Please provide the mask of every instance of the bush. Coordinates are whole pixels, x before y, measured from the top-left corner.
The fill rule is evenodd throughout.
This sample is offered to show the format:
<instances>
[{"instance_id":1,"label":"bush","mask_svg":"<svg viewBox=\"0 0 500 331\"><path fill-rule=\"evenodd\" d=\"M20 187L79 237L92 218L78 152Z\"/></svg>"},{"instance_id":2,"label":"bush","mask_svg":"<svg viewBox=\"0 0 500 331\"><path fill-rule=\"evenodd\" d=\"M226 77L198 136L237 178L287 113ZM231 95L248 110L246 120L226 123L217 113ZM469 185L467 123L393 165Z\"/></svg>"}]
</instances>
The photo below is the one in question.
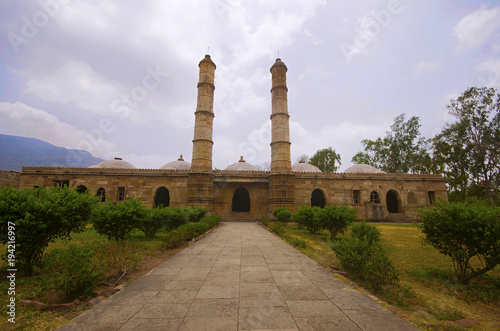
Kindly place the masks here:
<instances>
[{"instance_id":1,"label":"bush","mask_svg":"<svg viewBox=\"0 0 500 331\"><path fill-rule=\"evenodd\" d=\"M168 227L170 222L170 217L171 213L168 207L159 206L155 208L147 210L147 215L143 219L138 222L138 228L145 234L148 239L154 238L156 234L161 228Z\"/></svg>"},{"instance_id":2,"label":"bush","mask_svg":"<svg viewBox=\"0 0 500 331\"><path fill-rule=\"evenodd\" d=\"M398 273L383 250L383 246L380 242L380 236L377 237L378 230L372 226L365 223L357 225L353 225L353 230L351 233L350 238L346 238L336 242L332 243L332 248L335 252L343 268L354 275L354 277L367 281L375 291L381 290L383 285L391 285L399 283Z\"/></svg>"},{"instance_id":3,"label":"bush","mask_svg":"<svg viewBox=\"0 0 500 331\"><path fill-rule=\"evenodd\" d=\"M374 226L372 226L368 224L364 221L361 222L356 224L352 224L351 231L351 236L355 238L357 238L361 240L366 241L370 244L378 242L380 242L381 234L379 230Z\"/></svg>"},{"instance_id":4,"label":"bush","mask_svg":"<svg viewBox=\"0 0 500 331\"><path fill-rule=\"evenodd\" d=\"M468 284L470 280L491 270L500 263L500 207L489 206L482 204L475 204L438 202L435 207L423 210L420 214L420 219L422 223L419 227L425 236L424 242L432 246L442 253L452 258L456 279L461 283ZM470 262L476 256L481 262L481 266L476 268L471 266Z\"/></svg>"},{"instance_id":5,"label":"bush","mask_svg":"<svg viewBox=\"0 0 500 331\"><path fill-rule=\"evenodd\" d=\"M323 228L328 230L332 239L338 235L336 234L343 234L347 228L356 218L356 212L358 211L347 206L338 206L332 205L319 210L318 215L321 224Z\"/></svg>"},{"instance_id":6,"label":"bush","mask_svg":"<svg viewBox=\"0 0 500 331\"><path fill-rule=\"evenodd\" d=\"M199 221L205 223L206 223L210 229L214 228L220 224L220 218L219 216L211 215L213 216L204 217Z\"/></svg>"},{"instance_id":7,"label":"bush","mask_svg":"<svg viewBox=\"0 0 500 331\"><path fill-rule=\"evenodd\" d=\"M178 247L184 244L185 242L184 235L185 234L175 230L172 230L168 231L163 239L163 241L165 244L165 248L169 249L173 249Z\"/></svg>"},{"instance_id":8,"label":"bush","mask_svg":"<svg viewBox=\"0 0 500 331\"><path fill-rule=\"evenodd\" d=\"M293 245L292 246L301 248L305 248L307 247L307 243L305 240L292 235L288 236L285 236L286 241Z\"/></svg>"},{"instance_id":9,"label":"bush","mask_svg":"<svg viewBox=\"0 0 500 331\"><path fill-rule=\"evenodd\" d=\"M139 199L129 199L121 202L115 205L111 203L101 206L96 212L93 224L96 232L107 237L109 240L113 239L117 241L124 241L130 232L141 225L148 216L148 212Z\"/></svg>"},{"instance_id":10,"label":"bush","mask_svg":"<svg viewBox=\"0 0 500 331\"><path fill-rule=\"evenodd\" d=\"M199 222L195 223L190 223L184 224L178 227L177 231L183 235L185 241L189 241L192 239L196 238L201 235L208 231L208 224L203 222Z\"/></svg>"},{"instance_id":11,"label":"bush","mask_svg":"<svg viewBox=\"0 0 500 331\"><path fill-rule=\"evenodd\" d=\"M277 221L270 224L269 229L276 234L281 237L284 235L285 231L283 223Z\"/></svg>"},{"instance_id":12,"label":"bush","mask_svg":"<svg viewBox=\"0 0 500 331\"><path fill-rule=\"evenodd\" d=\"M70 239L71 232L80 232L84 230L93 210L97 205L98 199L86 193L81 194L67 188L50 188L36 187L38 188L17 190L10 188L0 188L0 232L7 235L1 238L2 244L6 245L7 252L3 257L5 261L15 258L29 277L33 274L35 269L40 266L46 247L57 239ZM11 245L7 245L8 241L13 241L15 236L15 252Z\"/></svg>"},{"instance_id":13,"label":"bush","mask_svg":"<svg viewBox=\"0 0 500 331\"><path fill-rule=\"evenodd\" d=\"M323 229L321 222L321 220L319 217L320 207L312 207L304 205L299 208L293 215L293 220L300 226L304 227L310 231L310 233L316 233Z\"/></svg>"},{"instance_id":14,"label":"bush","mask_svg":"<svg viewBox=\"0 0 500 331\"><path fill-rule=\"evenodd\" d=\"M263 225L267 227L269 227L271 221L270 220L267 216L262 216L261 219L262 226Z\"/></svg>"},{"instance_id":15,"label":"bush","mask_svg":"<svg viewBox=\"0 0 500 331\"><path fill-rule=\"evenodd\" d=\"M189 222L198 222L206 215L207 211L206 209L199 207L186 207L188 210L189 218Z\"/></svg>"},{"instance_id":16,"label":"bush","mask_svg":"<svg viewBox=\"0 0 500 331\"><path fill-rule=\"evenodd\" d=\"M44 261L47 269L57 273L57 278L55 282L57 286L62 293L64 298L68 300L72 300L76 298L90 294L104 276L99 265L95 258L95 252L91 247L87 246L79 247L75 244L70 244L66 249L55 249L45 256Z\"/></svg>"},{"instance_id":17,"label":"bush","mask_svg":"<svg viewBox=\"0 0 500 331\"><path fill-rule=\"evenodd\" d=\"M168 229L175 229L184 224L188 223L191 217L191 212L188 207L180 207L178 208L170 208L170 221L168 225Z\"/></svg>"},{"instance_id":18,"label":"bush","mask_svg":"<svg viewBox=\"0 0 500 331\"><path fill-rule=\"evenodd\" d=\"M293 213L287 208L276 208L273 212L273 214L279 222L285 222L283 223L289 222L291 221Z\"/></svg>"}]
</instances>

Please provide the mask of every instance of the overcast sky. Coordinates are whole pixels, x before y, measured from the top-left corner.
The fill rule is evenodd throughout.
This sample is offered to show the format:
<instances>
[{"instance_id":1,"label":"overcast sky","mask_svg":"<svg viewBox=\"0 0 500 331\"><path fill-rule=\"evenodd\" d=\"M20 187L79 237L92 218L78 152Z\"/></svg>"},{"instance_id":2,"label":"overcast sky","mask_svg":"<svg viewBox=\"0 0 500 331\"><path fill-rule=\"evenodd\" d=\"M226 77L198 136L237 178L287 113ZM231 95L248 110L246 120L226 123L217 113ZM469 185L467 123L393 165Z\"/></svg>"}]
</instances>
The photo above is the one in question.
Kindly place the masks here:
<instances>
[{"instance_id":1,"label":"overcast sky","mask_svg":"<svg viewBox=\"0 0 500 331\"><path fill-rule=\"evenodd\" d=\"M213 167L222 169L239 160L240 155L255 166L270 162L271 67L278 55L288 67L287 79L293 163L303 154L313 155L316 151L330 146L342 156L342 170L350 166L352 156L362 149L361 140L382 137L399 114L420 117L423 137L432 138L449 120L446 105L470 86L500 87L500 1L412 0L278 0L247 1L239 0L160 1L102 0L48 0L34 1L0 0L0 133L41 139L55 145L73 149L85 149L95 156L109 159L118 156L140 168L158 168L183 154L186 161L191 161L194 118L197 97L198 63L208 51L217 66L215 82Z\"/></svg>"}]
</instances>

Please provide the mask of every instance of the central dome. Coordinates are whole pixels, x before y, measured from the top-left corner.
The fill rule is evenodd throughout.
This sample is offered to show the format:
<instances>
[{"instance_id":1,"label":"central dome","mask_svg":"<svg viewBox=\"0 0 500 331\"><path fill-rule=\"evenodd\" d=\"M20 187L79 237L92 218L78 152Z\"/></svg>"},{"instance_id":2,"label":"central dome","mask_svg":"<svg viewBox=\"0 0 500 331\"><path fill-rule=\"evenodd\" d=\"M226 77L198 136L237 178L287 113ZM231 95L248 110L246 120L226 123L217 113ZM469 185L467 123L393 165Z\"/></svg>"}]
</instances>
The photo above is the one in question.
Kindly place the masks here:
<instances>
[{"instance_id":1,"label":"central dome","mask_svg":"<svg viewBox=\"0 0 500 331\"><path fill-rule=\"evenodd\" d=\"M137 168L130 163L122 160L122 158L116 157L112 160L109 160L103 161L95 165L90 166L89 168L109 168L118 169L122 168L126 169L128 168L133 169Z\"/></svg>"},{"instance_id":2,"label":"central dome","mask_svg":"<svg viewBox=\"0 0 500 331\"><path fill-rule=\"evenodd\" d=\"M370 165L364 164L357 164L348 168L343 172L346 173L387 173L374 167Z\"/></svg>"},{"instance_id":3,"label":"central dome","mask_svg":"<svg viewBox=\"0 0 500 331\"><path fill-rule=\"evenodd\" d=\"M181 154L178 160L166 164L161 167L160 169L167 170L190 170L191 166L192 165L188 162L184 161L183 156L182 154Z\"/></svg>"},{"instance_id":4,"label":"central dome","mask_svg":"<svg viewBox=\"0 0 500 331\"><path fill-rule=\"evenodd\" d=\"M319 173L323 172L320 169L313 165L305 162L304 160L300 160L299 163L293 165L292 167L292 171L295 172L306 172Z\"/></svg>"},{"instance_id":5,"label":"central dome","mask_svg":"<svg viewBox=\"0 0 500 331\"><path fill-rule=\"evenodd\" d=\"M259 169L253 165L252 165L248 163L247 164L243 157L242 155L239 161L225 168L226 171L259 171Z\"/></svg>"}]
</instances>

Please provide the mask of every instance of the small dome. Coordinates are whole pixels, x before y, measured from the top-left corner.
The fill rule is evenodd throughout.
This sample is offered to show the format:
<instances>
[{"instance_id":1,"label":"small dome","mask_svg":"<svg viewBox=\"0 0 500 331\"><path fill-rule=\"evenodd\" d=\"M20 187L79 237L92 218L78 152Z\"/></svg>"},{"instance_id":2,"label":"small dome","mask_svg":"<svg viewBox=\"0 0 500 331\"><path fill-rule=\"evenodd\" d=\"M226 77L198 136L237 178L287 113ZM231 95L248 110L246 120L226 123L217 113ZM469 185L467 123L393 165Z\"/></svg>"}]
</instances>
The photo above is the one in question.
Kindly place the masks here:
<instances>
[{"instance_id":1,"label":"small dome","mask_svg":"<svg viewBox=\"0 0 500 331\"><path fill-rule=\"evenodd\" d=\"M225 168L227 169L224 170L233 171L259 171L259 169L253 165L252 165L248 163L247 164L242 155L239 161L239 162L233 164Z\"/></svg>"},{"instance_id":2,"label":"small dome","mask_svg":"<svg viewBox=\"0 0 500 331\"><path fill-rule=\"evenodd\" d=\"M295 172L308 172L319 173L323 172L320 169L313 165L305 162L304 160L300 160L299 163L293 165L292 167L292 171Z\"/></svg>"},{"instance_id":3,"label":"small dome","mask_svg":"<svg viewBox=\"0 0 500 331\"><path fill-rule=\"evenodd\" d=\"M134 166L130 163L122 160L122 158L116 157L112 160L109 160L103 161L95 165L88 167L91 168L116 168L114 169L121 168L126 168L135 169L135 166Z\"/></svg>"},{"instance_id":4,"label":"small dome","mask_svg":"<svg viewBox=\"0 0 500 331\"><path fill-rule=\"evenodd\" d=\"M363 164L357 164L355 165L354 165L345 170L344 173L385 173L385 172L374 167L369 165Z\"/></svg>"},{"instance_id":5,"label":"small dome","mask_svg":"<svg viewBox=\"0 0 500 331\"><path fill-rule=\"evenodd\" d=\"M168 170L190 170L191 166L192 165L188 162L184 161L182 154L181 154L179 159L176 161L171 162L164 165L159 169Z\"/></svg>"}]
</instances>

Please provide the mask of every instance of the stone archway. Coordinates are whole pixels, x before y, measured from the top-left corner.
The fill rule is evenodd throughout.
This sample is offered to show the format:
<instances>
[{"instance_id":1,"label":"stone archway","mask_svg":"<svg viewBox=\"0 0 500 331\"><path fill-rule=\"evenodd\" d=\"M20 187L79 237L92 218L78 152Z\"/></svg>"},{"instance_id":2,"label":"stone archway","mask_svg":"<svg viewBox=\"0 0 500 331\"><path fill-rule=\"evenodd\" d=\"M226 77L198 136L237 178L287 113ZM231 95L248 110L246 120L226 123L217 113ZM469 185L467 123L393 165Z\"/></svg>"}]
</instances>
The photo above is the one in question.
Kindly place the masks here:
<instances>
[{"instance_id":1,"label":"stone archway","mask_svg":"<svg viewBox=\"0 0 500 331\"><path fill-rule=\"evenodd\" d=\"M101 203L105 203L106 201L106 194L105 189L101 187L101 188L98 189L96 195L97 196L101 199L100 200Z\"/></svg>"},{"instance_id":2,"label":"stone archway","mask_svg":"<svg viewBox=\"0 0 500 331\"><path fill-rule=\"evenodd\" d=\"M233 195L232 204L232 211L235 212L250 212L250 198L248 190L243 187L238 187L240 188L236 189Z\"/></svg>"},{"instance_id":3,"label":"stone archway","mask_svg":"<svg viewBox=\"0 0 500 331\"><path fill-rule=\"evenodd\" d=\"M326 204L326 201L324 192L320 189L316 189L312 192L311 197L311 205L312 207L316 206L322 208L324 208Z\"/></svg>"},{"instance_id":4,"label":"stone archway","mask_svg":"<svg viewBox=\"0 0 500 331\"><path fill-rule=\"evenodd\" d=\"M155 194L154 203L154 207L160 206L160 205L165 207L169 206L170 202L170 196L169 191L166 187L162 186L156 190Z\"/></svg>"},{"instance_id":5,"label":"stone archway","mask_svg":"<svg viewBox=\"0 0 500 331\"><path fill-rule=\"evenodd\" d=\"M398 199L398 195L396 191L392 190L390 190L387 192L386 199L387 209L389 213L398 213L400 212L400 208Z\"/></svg>"},{"instance_id":6,"label":"stone archway","mask_svg":"<svg viewBox=\"0 0 500 331\"><path fill-rule=\"evenodd\" d=\"M87 192L87 190L88 190L86 186L82 185L80 185L76 187L76 192L80 193L81 194Z\"/></svg>"}]
</instances>

